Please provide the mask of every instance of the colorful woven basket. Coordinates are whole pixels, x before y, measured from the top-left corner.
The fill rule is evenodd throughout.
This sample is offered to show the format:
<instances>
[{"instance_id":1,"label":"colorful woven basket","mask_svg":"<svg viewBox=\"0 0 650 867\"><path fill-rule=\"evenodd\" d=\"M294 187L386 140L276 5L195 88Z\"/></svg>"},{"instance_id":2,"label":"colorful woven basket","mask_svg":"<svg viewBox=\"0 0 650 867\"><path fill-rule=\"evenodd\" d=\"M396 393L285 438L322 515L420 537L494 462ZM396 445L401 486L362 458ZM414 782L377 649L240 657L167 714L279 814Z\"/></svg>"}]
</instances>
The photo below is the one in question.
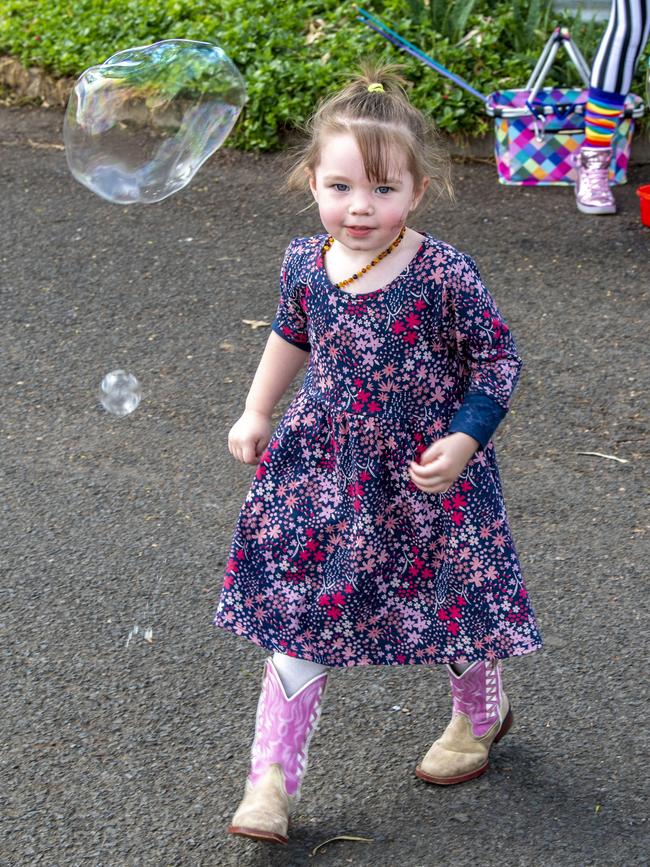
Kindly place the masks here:
<instances>
[{"instance_id":1,"label":"colorful woven basket","mask_svg":"<svg viewBox=\"0 0 650 867\"><path fill-rule=\"evenodd\" d=\"M535 185L575 184L576 174L573 157L583 143L585 135L585 109L587 101L590 71L582 55L565 28L556 28L547 43L525 88L491 93L486 102L486 112L495 118L495 155L500 183L508 184ZM630 93L626 100L624 112L618 124L612 143L612 158L609 174L610 184L621 184L626 182L635 119L644 114L644 104L640 97ZM553 63L560 45L564 46L585 84L585 88L544 88L543 83Z\"/></svg>"},{"instance_id":2,"label":"colorful woven basket","mask_svg":"<svg viewBox=\"0 0 650 867\"><path fill-rule=\"evenodd\" d=\"M495 156L500 183L508 184L535 185L573 184L575 180L574 154L578 151L585 138L584 106L587 99L587 90L553 89L545 90L538 95L541 104L552 107L552 111L541 119L529 111L525 105L530 92L522 89L491 93L489 107L495 118ZM627 180L627 171L634 128L634 118L643 115L643 103L639 97L631 95L626 102L625 113L618 124L612 143L612 160L609 173L610 184L624 184ZM501 109L524 108L519 116L503 116ZM557 106L569 106L565 115L557 114Z\"/></svg>"}]
</instances>

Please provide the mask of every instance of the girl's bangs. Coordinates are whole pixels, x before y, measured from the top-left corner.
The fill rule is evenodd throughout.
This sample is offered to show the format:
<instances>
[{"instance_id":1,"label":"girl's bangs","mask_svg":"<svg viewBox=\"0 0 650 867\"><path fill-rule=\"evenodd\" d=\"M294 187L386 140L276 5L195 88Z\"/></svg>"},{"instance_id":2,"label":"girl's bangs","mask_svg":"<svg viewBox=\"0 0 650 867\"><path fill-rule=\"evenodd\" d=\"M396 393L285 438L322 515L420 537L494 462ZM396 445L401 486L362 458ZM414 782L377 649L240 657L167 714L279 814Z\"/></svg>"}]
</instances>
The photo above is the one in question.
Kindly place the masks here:
<instances>
[{"instance_id":1,"label":"girl's bangs","mask_svg":"<svg viewBox=\"0 0 650 867\"><path fill-rule=\"evenodd\" d=\"M400 130L386 124L362 122L351 124L351 131L354 136L362 156L365 172L369 180L375 183L385 181L395 173L398 168L394 159L396 152L400 152L405 157L406 167L414 176L414 157L411 139Z\"/></svg>"}]
</instances>

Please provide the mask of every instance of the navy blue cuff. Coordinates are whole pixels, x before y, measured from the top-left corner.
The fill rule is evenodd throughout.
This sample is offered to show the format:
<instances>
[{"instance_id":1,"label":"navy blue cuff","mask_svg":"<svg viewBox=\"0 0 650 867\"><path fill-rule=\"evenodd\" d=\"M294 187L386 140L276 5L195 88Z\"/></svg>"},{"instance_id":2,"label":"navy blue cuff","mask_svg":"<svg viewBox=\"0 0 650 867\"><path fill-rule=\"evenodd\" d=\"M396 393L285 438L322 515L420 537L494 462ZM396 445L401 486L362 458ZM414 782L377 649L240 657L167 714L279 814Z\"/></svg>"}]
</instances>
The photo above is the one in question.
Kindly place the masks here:
<instances>
[{"instance_id":1,"label":"navy blue cuff","mask_svg":"<svg viewBox=\"0 0 650 867\"><path fill-rule=\"evenodd\" d=\"M311 346L309 342L299 341L284 333L283 332L280 326L275 319L271 326L272 330L276 332L280 337L289 343L307 352L311 352Z\"/></svg>"},{"instance_id":2,"label":"navy blue cuff","mask_svg":"<svg viewBox=\"0 0 650 867\"><path fill-rule=\"evenodd\" d=\"M466 433L478 441L482 449L486 447L500 423L506 414L505 410L495 401L484 393L473 392L466 395L463 403L452 418L449 428L449 433L460 432Z\"/></svg>"}]
</instances>

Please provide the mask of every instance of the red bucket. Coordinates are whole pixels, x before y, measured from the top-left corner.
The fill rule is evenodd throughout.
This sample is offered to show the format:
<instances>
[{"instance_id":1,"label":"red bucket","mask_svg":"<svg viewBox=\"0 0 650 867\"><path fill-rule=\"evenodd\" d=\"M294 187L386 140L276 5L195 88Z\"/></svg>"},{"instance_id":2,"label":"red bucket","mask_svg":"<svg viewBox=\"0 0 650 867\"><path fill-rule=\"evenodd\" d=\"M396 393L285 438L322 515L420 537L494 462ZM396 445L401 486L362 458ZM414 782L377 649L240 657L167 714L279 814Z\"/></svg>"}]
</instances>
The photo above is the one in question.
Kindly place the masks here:
<instances>
[{"instance_id":1,"label":"red bucket","mask_svg":"<svg viewBox=\"0 0 650 867\"><path fill-rule=\"evenodd\" d=\"M636 192L640 199L640 204L641 222L646 226L650 227L650 184L648 185L644 185L638 188Z\"/></svg>"}]
</instances>

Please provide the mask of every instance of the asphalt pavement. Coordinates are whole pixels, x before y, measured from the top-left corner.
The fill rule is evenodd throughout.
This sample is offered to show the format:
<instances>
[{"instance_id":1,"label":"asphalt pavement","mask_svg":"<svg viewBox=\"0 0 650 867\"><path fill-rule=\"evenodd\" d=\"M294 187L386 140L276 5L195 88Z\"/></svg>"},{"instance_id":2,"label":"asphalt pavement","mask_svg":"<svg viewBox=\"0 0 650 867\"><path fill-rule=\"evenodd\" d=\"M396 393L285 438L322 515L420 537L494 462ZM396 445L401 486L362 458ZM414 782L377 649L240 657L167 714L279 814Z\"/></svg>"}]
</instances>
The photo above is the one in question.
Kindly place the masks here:
<instances>
[{"instance_id":1,"label":"asphalt pavement","mask_svg":"<svg viewBox=\"0 0 650 867\"><path fill-rule=\"evenodd\" d=\"M225 829L243 790L265 652L211 625L232 531L255 469L235 463L227 449L227 431L240 415L276 309L280 260L289 238L319 229L316 210L279 190L284 157L218 152L185 190L158 205L122 207L103 201L75 182L67 170L57 110L0 108L0 205L2 557L0 595L2 658L0 865L187 867L320 864L384 867L639 867L649 862L648 791L648 421L650 229L641 227L635 186L650 182L650 166L632 166L629 185L615 189L620 211L614 218L578 215L570 188L504 188L488 163L455 163L456 205L432 203L414 224L472 254L516 337L525 365L514 405L495 438L510 519L546 649L506 663L503 676L516 718L511 732L493 751L490 773L461 787L430 787L415 778L414 766L448 720L450 702L445 672L424 667L352 669L333 673L288 847L274 848L227 836ZM108 415L96 401L101 376L118 367L140 379L145 397L126 419ZM299 377L276 410L278 420L299 385Z\"/></svg>"}]
</instances>

